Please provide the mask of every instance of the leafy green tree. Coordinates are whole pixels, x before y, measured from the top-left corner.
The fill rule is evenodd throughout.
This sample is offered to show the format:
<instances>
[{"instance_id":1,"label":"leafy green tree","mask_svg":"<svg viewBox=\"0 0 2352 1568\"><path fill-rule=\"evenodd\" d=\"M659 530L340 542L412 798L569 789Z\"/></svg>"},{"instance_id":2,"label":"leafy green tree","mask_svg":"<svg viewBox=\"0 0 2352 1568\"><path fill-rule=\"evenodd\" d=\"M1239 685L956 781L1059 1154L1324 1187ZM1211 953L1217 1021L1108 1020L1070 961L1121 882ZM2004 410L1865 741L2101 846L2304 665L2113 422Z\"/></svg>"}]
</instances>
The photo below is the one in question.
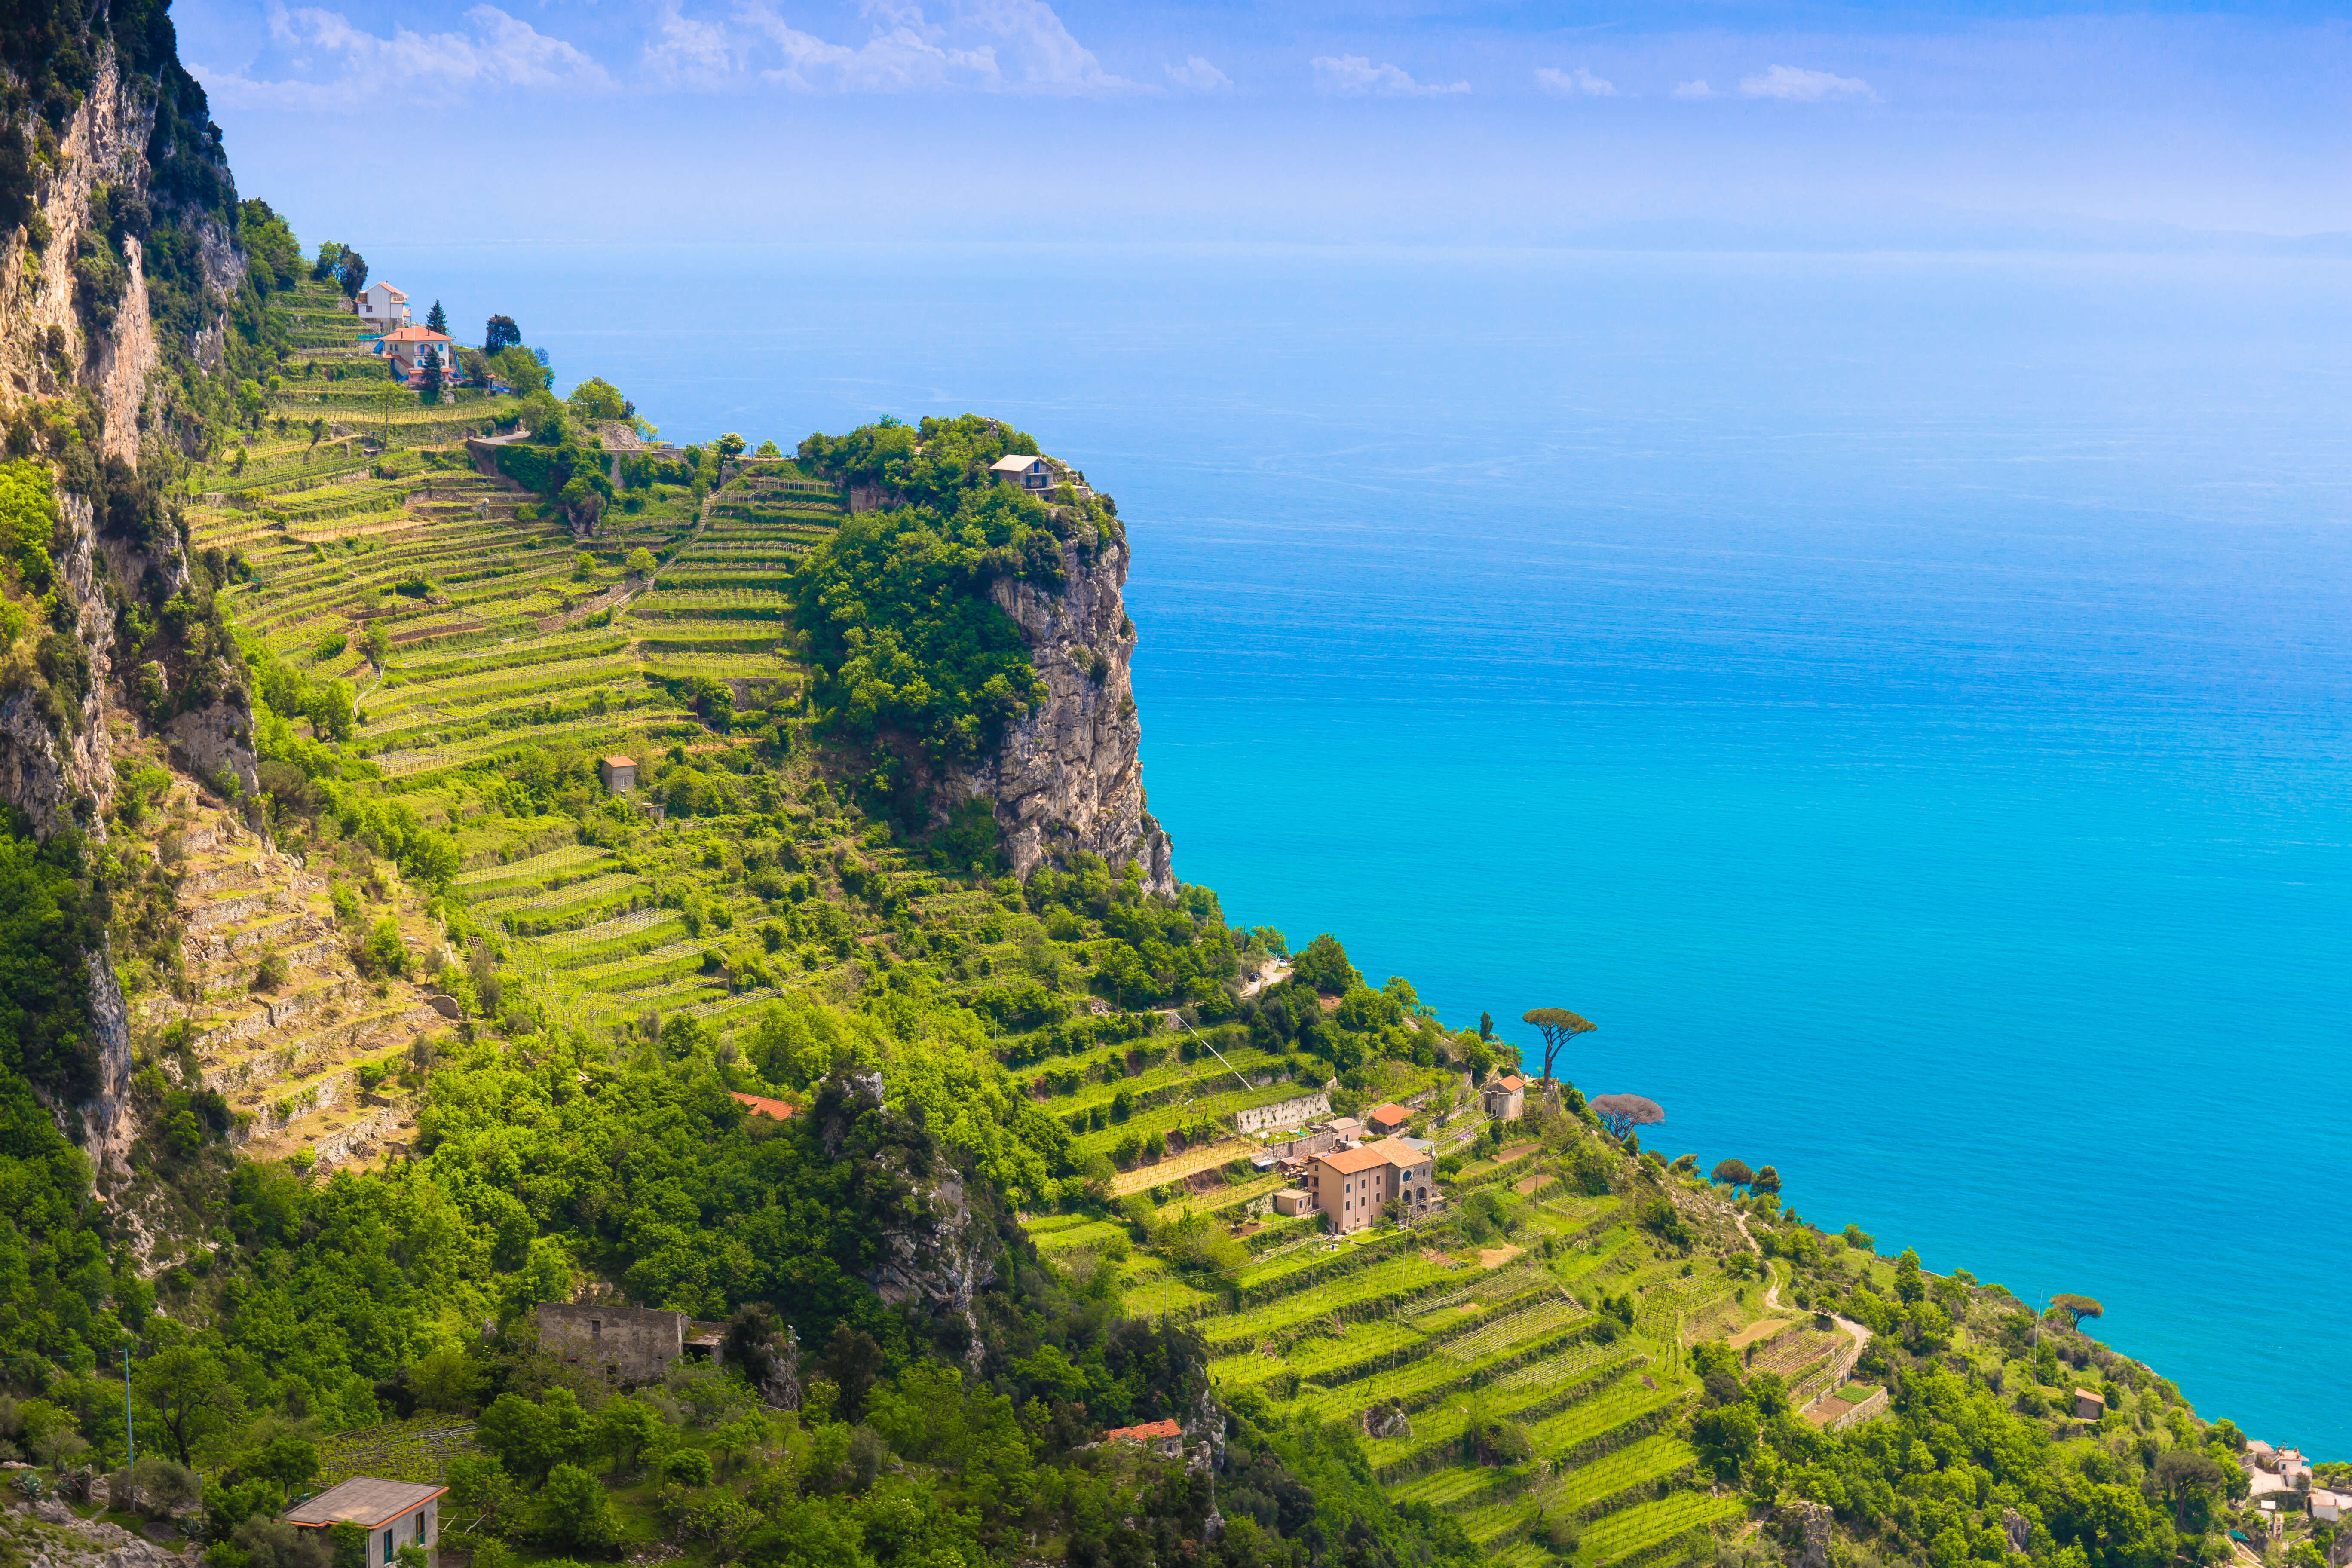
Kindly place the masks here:
<instances>
[{"instance_id":1,"label":"leafy green tree","mask_svg":"<svg viewBox=\"0 0 2352 1568\"><path fill-rule=\"evenodd\" d=\"M553 1468L581 1453L587 1418L569 1389L549 1389L537 1405L510 1392L502 1394L483 1412L477 1424L476 1441L508 1473L534 1481L548 1477Z\"/></svg>"},{"instance_id":2,"label":"leafy green tree","mask_svg":"<svg viewBox=\"0 0 2352 1568\"><path fill-rule=\"evenodd\" d=\"M574 416L583 421L607 422L624 420L627 416L629 405L617 388L601 377L593 377L579 384L568 395L566 402Z\"/></svg>"},{"instance_id":3,"label":"leafy green tree","mask_svg":"<svg viewBox=\"0 0 2352 1568\"><path fill-rule=\"evenodd\" d=\"M334 278L346 297L355 300L358 294L366 287L369 274L368 265L363 257L355 250L345 248L341 250L335 262Z\"/></svg>"},{"instance_id":4,"label":"leafy green tree","mask_svg":"<svg viewBox=\"0 0 2352 1568\"><path fill-rule=\"evenodd\" d=\"M1756 1173L1741 1161L1736 1158L1726 1158L1714 1168L1711 1178L1715 1183L1738 1188L1748 1186L1756 1180Z\"/></svg>"},{"instance_id":5,"label":"leafy green tree","mask_svg":"<svg viewBox=\"0 0 2352 1568\"><path fill-rule=\"evenodd\" d=\"M643 579L652 575L657 563L651 552L643 546L639 546L630 551L624 563L625 572L633 578Z\"/></svg>"},{"instance_id":6,"label":"leafy green tree","mask_svg":"<svg viewBox=\"0 0 2352 1568\"><path fill-rule=\"evenodd\" d=\"M140 1405L150 1414L150 1429L161 1433L164 1445L182 1466L192 1464L199 1447L230 1430L243 1415L243 1398L217 1356L203 1346L184 1341L165 1346L134 1363L132 1382Z\"/></svg>"},{"instance_id":7,"label":"leafy green tree","mask_svg":"<svg viewBox=\"0 0 2352 1568\"><path fill-rule=\"evenodd\" d=\"M1920 1301L1926 1293L1920 1260L1914 1249L1906 1248L1896 1259L1894 1288L1898 1298L1907 1306Z\"/></svg>"},{"instance_id":8,"label":"leafy green tree","mask_svg":"<svg viewBox=\"0 0 2352 1568\"><path fill-rule=\"evenodd\" d=\"M318 1453L313 1444L293 1435L279 1435L257 1448L237 1457L236 1468L247 1477L265 1480L275 1486L280 1500L318 1476L320 1466Z\"/></svg>"},{"instance_id":9,"label":"leafy green tree","mask_svg":"<svg viewBox=\"0 0 2352 1568\"><path fill-rule=\"evenodd\" d=\"M572 575L575 580L585 581L592 579L595 576L598 565L596 556L585 551L575 553Z\"/></svg>"},{"instance_id":10,"label":"leafy green tree","mask_svg":"<svg viewBox=\"0 0 2352 1568\"><path fill-rule=\"evenodd\" d=\"M634 1468L638 1457L656 1441L662 1430L660 1420L648 1406L633 1398L621 1397L609 1400L596 1415L593 1427L594 1451L610 1455L615 1473Z\"/></svg>"},{"instance_id":11,"label":"leafy green tree","mask_svg":"<svg viewBox=\"0 0 2352 1568\"><path fill-rule=\"evenodd\" d=\"M620 1526L606 1492L588 1472L570 1464L556 1464L550 1471L538 1500L536 1533L544 1541L563 1548L600 1554L607 1552L621 1541Z\"/></svg>"},{"instance_id":12,"label":"leafy green tree","mask_svg":"<svg viewBox=\"0 0 2352 1568\"><path fill-rule=\"evenodd\" d=\"M488 318L483 351L485 357L495 359L503 350L520 346L522 340L518 326L510 317L494 314Z\"/></svg>"},{"instance_id":13,"label":"leafy green tree","mask_svg":"<svg viewBox=\"0 0 2352 1568\"><path fill-rule=\"evenodd\" d=\"M1362 985L1361 976L1349 963L1344 949L1333 935L1325 932L1315 937L1294 961L1293 980L1326 995L1341 995Z\"/></svg>"}]
</instances>

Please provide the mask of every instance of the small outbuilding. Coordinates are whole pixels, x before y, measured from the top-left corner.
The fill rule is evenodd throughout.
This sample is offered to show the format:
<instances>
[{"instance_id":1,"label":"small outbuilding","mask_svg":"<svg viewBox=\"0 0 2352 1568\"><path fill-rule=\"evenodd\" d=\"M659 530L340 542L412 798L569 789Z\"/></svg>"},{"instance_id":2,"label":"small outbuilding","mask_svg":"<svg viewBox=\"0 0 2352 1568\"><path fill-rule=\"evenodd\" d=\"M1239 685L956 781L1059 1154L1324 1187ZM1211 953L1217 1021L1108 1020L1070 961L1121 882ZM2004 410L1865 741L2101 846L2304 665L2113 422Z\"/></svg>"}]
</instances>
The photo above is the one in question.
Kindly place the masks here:
<instances>
[{"instance_id":1,"label":"small outbuilding","mask_svg":"<svg viewBox=\"0 0 2352 1568\"><path fill-rule=\"evenodd\" d=\"M740 1091L730 1091L730 1097L744 1107L748 1114L761 1116L780 1121L788 1120L797 1114L797 1108L789 1102Z\"/></svg>"},{"instance_id":2,"label":"small outbuilding","mask_svg":"<svg viewBox=\"0 0 2352 1568\"><path fill-rule=\"evenodd\" d=\"M1385 1136L1393 1133L1407 1124L1411 1120L1412 1112L1402 1106L1390 1101L1371 1108L1366 1114L1365 1122L1370 1131L1377 1136Z\"/></svg>"},{"instance_id":3,"label":"small outbuilding","mask_svg":"<svg viewBox=\"0 0 2352 1568\"><path fill-rule=\"evenodd\" d=\"M1484 1111L1490 1119L1501 1121L1517 1121L1524 1116L1526 1081L1514 1073L1491 1079L1482 1089Z\"/></svg>"},{"instance_id":4,"label":"small outbuilding","mask_svg":"<svg viewBox=\"0 0 2352 1568\"><path fill-rule=\"evenodd\" d=\"M1034 456L1008 455L991 465L991 473L1025 490L1041 491L1050 489L1054 482L1053 468L1044 458Z\"/></svg>"},{"instance_id":5,"label":"small outbuilding","mask_svg":"<svg viewBox=\"0 0 2352 1568\"><path fill-rule=\"evenodd\" d=\"M354 1524L367 1532L366 1568L383 1568L395 1562L399 1549L412 1544L425 1551L428 1568L437 1568L438 1502L446 1487L356 1476L299 1503L283 1516L285 1521L302 1529L323 1530L338 1524Z\"/></svg>"},{"instance_id":6,"label":"small outbuilding","mask_svg":"<svg viewBox=\"0 0 2352 1568\"><path fill-rule=\"evenodd\" d=\"M2344 1496L2329 1489L2315 1488L2306 1495L2310 1517L2316 1523L2335 1523L2342 1519L2345 1502Z\"/></svg>"},{"instance_id":7,"label":"small outbuilding","mask_svg":"<svg viewBox=\"0 0 2352 1568\"><path fill-rule=\"evenodd\" d=\"M1131 1442L1143 1446L1154 1453L1168 1457L1180 1457L1182 1451L1183 1440L1181 1426L1171 1418L1142 1425L1109 1430L1105 1436L1106 1443Z\"/></svg>"},{"instance_id":8,"label":"small outbuilding","mask_svg":"<svg viewBox=\"0 0 2352 1568\"><path fill-rule=\"evenodd\" d=\"M2073 1392L2075 1418L2086 1421L2095 1421L2102 1418L2106 1411L2106 1402L2103 1395L2077 1387Z\"/></svg>"},{"instance_id":9,"label":"small outbuilding","mask_svg":"<svg viewBox=\"0 0 2352 1568\"><path fill-rule=\"evenodd\" d=\"M1306 1191L1286 1189L1275 1193L1272 1197L1273 1209L1278 1215L1294 1216L1312 1212L1317 1207L1314 1196Z\"/></svg>"},{"instance_id":10,"label":"small outbuilding","mask_svg":"<svg viewBox=\"0 0 2352 1568\"><path fill-rule=\"evenodd\" d=\"M600 778L609 794L617 795L634 792L636 783L637 763L626 755L609 755L599 760Z\"/></svg>"}]
</instances>

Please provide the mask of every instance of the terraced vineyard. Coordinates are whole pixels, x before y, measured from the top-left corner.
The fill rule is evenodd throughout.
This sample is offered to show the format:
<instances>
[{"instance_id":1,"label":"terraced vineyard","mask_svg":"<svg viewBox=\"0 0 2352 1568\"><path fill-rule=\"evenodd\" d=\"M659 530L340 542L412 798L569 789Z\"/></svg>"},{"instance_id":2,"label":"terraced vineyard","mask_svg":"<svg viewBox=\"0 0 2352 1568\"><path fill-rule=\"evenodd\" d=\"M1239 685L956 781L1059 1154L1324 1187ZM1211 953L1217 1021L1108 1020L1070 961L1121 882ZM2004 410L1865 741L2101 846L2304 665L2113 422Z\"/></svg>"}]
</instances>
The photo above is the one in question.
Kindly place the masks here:
<instances>
[{"instance_id":1,"label":"terraced vineyard","mask_svg":"<svg viewBox=\"0 0 2352 1568\"><path fill-rule=\"evenodd\" d=\"M593 1026L654 1010L721 1014L772 988L706 969L679 939L768 914L767 901L747 894L705 902L691 921L660 910L656 884L693 868L700 850L683 842L630 857L570 842L533 856L499 777L530 748L559 761L618 753L649 763L675 749L717 764L728 756L705 721L715 703L730 709L739 732L796 703L803 685L791 648L789 572L845 515L840 491L775 459L740 459L712 489L657 482L628 488L585 534L511 481L482 473L466 441L511 438L518 400L466 390L430 408L390 393L351 317L335 309L332 285L309 282L272 299L273 323L288 350L257 427L190 487L192 542L238 556L246 581L226 595L240 636L318 683L341 682L356 702L353 745L425 822L457 832L467 862L455 888L481 918L514 937L514 961L543 982L569 1021ZM848 954L793 954L797 973L837 967ZM640 548L656 559L651 572L633 574L625 563ZM778 804L754 795L740 802L747 815Z\"/></svg>"},{"instance_id":2,"label":"terraced vineyard","mask_svg":"<svg viewBox=\"0 0 2352 1568\"><path fill-rule=\"evenodd\" d=\"M1678 1560L1744 1505L1699 1489L1696 1453L1681 1434L1699 1392L1683 1329L1702 1319L1734 1331L1760 1310L1759 1291L1710 1257L1690 1257L1630 1223L1632 1200L1567 1193L1552 1157L1531 1148L1512 1158L1475 1162L1459 1172L1456 1194L1498 1193L1511 1246L1475 1235L1468 1220L1441 1218L1419 1233L1377 1231L1295 1245L1217 1280L1139 1257L1126 1268L1128 1310L1197 1320L1212 1357L1211 1376L1226 1398L1264 1399L1286 1415L1357 1426L1374 1476L1395 1498L1456 1516L1471 1540L1497 1563L1527 1565L1560 1560L1538 1524L1565 1520L1582 1532L1574 1561L1610 1568ZM1126 1243L1129 1225L1041 1215L1030 1230L1048 1257ZM1210 1192L1150 1212L1139 1236L1184 1205L1233 1215L1248 1202ZM1631 1300L1632 1325L1590 1304ZM1227 1193L1254 1194L1265 1179L1234 1175Z\"/></svg>"}]
</instances>

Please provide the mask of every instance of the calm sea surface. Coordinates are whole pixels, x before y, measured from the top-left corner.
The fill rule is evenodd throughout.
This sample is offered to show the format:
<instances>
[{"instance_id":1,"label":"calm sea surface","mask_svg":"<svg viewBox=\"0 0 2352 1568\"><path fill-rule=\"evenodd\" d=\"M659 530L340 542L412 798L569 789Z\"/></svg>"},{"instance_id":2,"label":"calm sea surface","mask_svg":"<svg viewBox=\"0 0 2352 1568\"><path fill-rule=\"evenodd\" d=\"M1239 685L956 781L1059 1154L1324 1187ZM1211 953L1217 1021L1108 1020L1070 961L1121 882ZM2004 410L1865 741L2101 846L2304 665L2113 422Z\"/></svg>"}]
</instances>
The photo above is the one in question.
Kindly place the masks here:
<instances>
[{"instance_id":1,"label":"calm sea surface","mask_svg":"<svg viewBox=\"0 0 2352 1568\"><path fill-rule=\"evenodd\" d=\"M1653 1147L1778 1165L1799 1212L2038 1298L2070 1289L2106 1303L2101 1336L2177 1379L2203 1412L2326 1457L2352 1458L2352 271L2338 264L2223 259L1050 251L627 253L376 248L381 273L468 327L496 309L551 350L560 383L602 373L672 436L795 438L876 416L979 410L1010 416L1118 498L1130 531L1148 784L1185 878L1217 888L1233 920L1339 935L1370 979L1406 974L1451 1025L1566 1005L1600 1023L1563 1070L1590 1091L1642 1091L1668 1110Z\"/></svg>"}]
</instances>

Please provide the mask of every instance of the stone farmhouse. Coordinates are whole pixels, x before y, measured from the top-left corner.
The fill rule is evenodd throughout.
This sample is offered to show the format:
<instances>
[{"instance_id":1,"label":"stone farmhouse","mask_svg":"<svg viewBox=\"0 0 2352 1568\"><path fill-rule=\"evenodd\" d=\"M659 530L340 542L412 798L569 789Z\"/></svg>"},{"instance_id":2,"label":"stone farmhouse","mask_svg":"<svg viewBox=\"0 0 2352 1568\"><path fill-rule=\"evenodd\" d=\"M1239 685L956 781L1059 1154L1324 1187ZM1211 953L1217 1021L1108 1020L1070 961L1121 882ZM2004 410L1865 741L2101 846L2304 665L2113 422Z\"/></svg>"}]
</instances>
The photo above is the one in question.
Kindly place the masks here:
<instances>
[{"instance_id":1,"label":"stone farmhouse","mask_svg":"<svg viewBox=\"0 0 2352 1568\"><path fill-rule=\"evenodd\" d=\"M672 1363L690 1353L719 1361L725 1323L693 1321L681 1312L605 1303L547 1303L537 1308L540 1349L563 1361L598 1373L609 1383L623 1386L659 1382Z\"/></svg>"},{"instance_id":2,"label":"stone farmhouse","mask_svg":"<svg viewBox=\"0 0 2352 1568\"><path fill-rule=\"evenodd\" d=\"M1515 1073L1488 1080L1482 1091L1485 1112L1490 1119L1517 1121L1524 1117L1526 1081Z\"/></svg>"}]
</instances>

